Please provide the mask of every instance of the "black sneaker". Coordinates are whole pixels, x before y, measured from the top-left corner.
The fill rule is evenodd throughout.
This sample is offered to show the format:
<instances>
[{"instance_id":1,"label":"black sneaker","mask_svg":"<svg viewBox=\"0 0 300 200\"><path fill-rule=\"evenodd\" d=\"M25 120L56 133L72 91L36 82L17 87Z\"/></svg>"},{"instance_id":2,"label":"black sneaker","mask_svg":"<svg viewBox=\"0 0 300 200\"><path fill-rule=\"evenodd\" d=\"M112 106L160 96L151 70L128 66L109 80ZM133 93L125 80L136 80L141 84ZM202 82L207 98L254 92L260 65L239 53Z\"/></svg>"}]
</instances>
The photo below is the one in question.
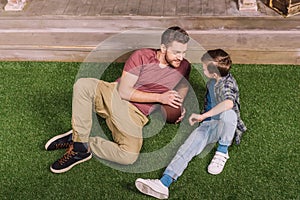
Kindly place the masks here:
<instances>
[{"instance_id":1,"label":"black sneaker","mask_svg":"<svg viewBox=\"0 0 300 200\"><path fill-rule=\"evenodd\" d=\"M61 173L65 172L69 170L74 166L81 163L86 161L92 158L92 153L90 152L75 152L72 145L71 145L68 150L63 156L63 157L58 160L51 165L50 170L54 173Z\"/></svg>"},{"instance_id":2,"label":"black sneaker","mask_svg":"<svg viewBox=\"0 0 300 200\"><path fill-rule=\"evenodd\" d=\"M64 149L68 148L73 144L72 137L72 130L71 130L67 132L56 136L50 139L45 145L45 149L48 150Z\"/></svg>"}]
</instances>

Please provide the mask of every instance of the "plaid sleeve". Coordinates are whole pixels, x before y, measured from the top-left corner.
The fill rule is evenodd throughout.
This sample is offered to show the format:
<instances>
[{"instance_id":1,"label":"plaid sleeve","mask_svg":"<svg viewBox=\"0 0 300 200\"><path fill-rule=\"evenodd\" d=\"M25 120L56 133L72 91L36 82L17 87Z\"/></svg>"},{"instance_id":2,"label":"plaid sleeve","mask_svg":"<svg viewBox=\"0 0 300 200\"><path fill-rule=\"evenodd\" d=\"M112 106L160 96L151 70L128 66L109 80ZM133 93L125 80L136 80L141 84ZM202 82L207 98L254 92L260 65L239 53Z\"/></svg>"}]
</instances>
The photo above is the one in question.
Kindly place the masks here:
<instances>
[{"instance_id":1,"label":"plaid sleeve","mask_svg":"<svg viewBox=\"0 0 300 200\"><path fill-rule=\"evenodd\" d=\"M231 101L235 102L235 98L236 100L238 94L238 90L236 84L235 85L233 81L229 81L225 82L223 90L223 100L233 100Z\"/></svg>"}]
</instances>

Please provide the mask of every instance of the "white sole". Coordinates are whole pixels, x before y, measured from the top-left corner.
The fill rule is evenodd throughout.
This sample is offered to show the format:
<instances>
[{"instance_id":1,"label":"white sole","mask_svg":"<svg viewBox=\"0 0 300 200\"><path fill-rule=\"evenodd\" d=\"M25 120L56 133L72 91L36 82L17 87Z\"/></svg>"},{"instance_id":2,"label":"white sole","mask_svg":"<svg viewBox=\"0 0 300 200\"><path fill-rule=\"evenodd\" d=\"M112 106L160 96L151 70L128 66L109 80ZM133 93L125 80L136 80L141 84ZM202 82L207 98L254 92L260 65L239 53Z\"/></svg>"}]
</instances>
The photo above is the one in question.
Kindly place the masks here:
<instances>
[{"instance_id":1,"label":"white sole","mask_svg":"<svg viewBox=\"0 0 300 200\"><path fill-rule=\"evenodd\" d=\"M160 199L166 199L169 198L165 195L154 190L149 186L145 184L141 181L140 181L137 179L135 183L136 188L141 192L147 195Z\"/></svg>"},{"instance_id":2,"label":"white sole","mask_svg":"<svg viewBox=\"0 0 300 200\"><path fill-rule=\"evenodd\" d=\"M213 171L208 169L208 173L210 173L212 175L216 175L220 174L223 170L223 169L220 171Z\"/></svg>"},{"instance_id":3,"label":"white sole","mask_svg":"<svg viewBox=\"0 0 300 200\"><path fill-rule=\"evenodd\" d=\"M88 157L77 162L73 164L66 168L59 170L57 170L53 169L50 165L50 170L54 173L60 174L58 173L63 173L70 170L70 169L76 165L84 162L92 158L92 154L91 153L89 157L88 155Z\"/></svg>"},{"instance_id":4,"label":"white sole","mask_svg":"<svg viewBox=\"0 0 300 200\"><path fill-rule=\"evenodd\" d=\"M47 150L50 144L54 141L65 136L70 134L70 132L71 134L73 130L71 130L67 132L56 136L52 138L49 140L48 141L45 145L45 149Z\"/></svg>"}]
</instances>

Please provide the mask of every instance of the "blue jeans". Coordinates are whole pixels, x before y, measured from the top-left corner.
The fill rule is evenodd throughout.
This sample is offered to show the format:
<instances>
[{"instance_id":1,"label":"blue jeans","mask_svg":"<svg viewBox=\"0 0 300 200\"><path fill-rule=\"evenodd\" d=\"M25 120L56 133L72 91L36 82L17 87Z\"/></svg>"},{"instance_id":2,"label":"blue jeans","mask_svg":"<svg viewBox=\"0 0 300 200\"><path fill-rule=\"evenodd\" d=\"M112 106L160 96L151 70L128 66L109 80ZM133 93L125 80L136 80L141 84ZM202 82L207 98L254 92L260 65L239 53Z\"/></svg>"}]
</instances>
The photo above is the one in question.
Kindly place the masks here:
<instances>
[{"instance_id":1,"label":"blue jeans","mask_svg":"<svg viewBox=\"0 0 300 200\"><path fill-rule=\"evenodd\" d=\"M175 156L165 170L164 174L168 175L175 180L180 176L181 176L190 161L194 156L199 155L208 144L219 142L219 144L224 145L230 146L232 142L235 132L237 124L237 117L236 113L232 110L228 110L220 114L219 120L210 119L210 121L206 121L202 122L200 126L194 130L177 152Z\"/></svg>"}]
</instances>

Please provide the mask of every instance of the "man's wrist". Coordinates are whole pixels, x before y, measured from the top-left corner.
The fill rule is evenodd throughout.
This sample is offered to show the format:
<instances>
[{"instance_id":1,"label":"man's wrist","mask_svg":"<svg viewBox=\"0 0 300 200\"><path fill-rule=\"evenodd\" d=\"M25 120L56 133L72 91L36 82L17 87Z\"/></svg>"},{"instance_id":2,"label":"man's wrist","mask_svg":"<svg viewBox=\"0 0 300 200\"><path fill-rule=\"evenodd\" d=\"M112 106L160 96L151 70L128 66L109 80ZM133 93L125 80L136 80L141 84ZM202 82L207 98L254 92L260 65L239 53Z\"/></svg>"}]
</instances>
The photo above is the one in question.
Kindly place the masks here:
<instances>
[{"instance_id":1,"label":"man's wrist","mask_svg":"<svg viewBox=\"0 0 300 200\"><path fill-rule=\"evenodd\" d=\"M155 98L154 96L155 102L159 103L162 103L161 98L161 94L157 93L154 93Z\"/></svg>"}]
</instances>

